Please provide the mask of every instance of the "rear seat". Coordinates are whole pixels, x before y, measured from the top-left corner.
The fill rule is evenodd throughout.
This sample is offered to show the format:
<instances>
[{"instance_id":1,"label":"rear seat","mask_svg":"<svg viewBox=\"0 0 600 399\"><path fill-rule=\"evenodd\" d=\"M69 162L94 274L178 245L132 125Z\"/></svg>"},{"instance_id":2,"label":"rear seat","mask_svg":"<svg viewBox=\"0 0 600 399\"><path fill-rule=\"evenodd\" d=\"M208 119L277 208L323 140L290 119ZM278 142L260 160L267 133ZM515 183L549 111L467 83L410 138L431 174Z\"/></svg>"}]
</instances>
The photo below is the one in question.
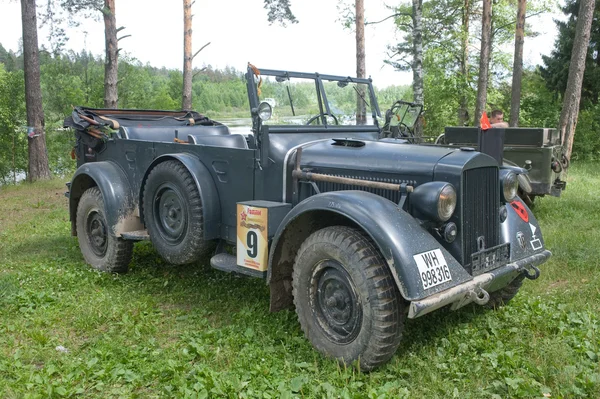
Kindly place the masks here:
<instances>
[{"instance_id":1,"label":"rear seat","mask_svg":"<svg viewBox=\"0 0 600 399\"><path fill-rule=\"evenodd\" d=\"M167 126L137 127L120 127L119 132L120 138L125 139L164 142L173 142L175 137L175 130L178 130L178 138L186 137L186 135L203 136L216 136L229 135L230 133L228 127L224 125L207 126L199 125L193 126Z\"/></svg>"},{"instance_id":2,"label":"rear seat","mask_svg":"<svg viewBox=\"0 0 600 399\"><path fill-rule=\"evenodd\" d=\"M249 149L246 139L243 135L239 134L234 134L218 136L194 135L190 134L188 137L188 141L190 144L203 145L225 147L232 148Z\"/></svg>"}]
</instances>

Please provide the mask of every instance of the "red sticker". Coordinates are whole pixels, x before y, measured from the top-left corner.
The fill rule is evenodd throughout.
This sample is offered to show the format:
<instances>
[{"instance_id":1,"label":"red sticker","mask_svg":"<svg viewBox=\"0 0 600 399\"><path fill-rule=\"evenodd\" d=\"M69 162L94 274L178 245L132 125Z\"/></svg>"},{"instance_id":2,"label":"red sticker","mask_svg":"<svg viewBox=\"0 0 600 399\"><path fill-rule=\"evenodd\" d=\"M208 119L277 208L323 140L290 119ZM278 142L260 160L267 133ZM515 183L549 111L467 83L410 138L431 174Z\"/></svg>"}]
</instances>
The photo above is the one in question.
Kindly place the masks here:
<instances>
[{"instance_id":1,"label":"red sticker","mask_svg":"<svg viewBox=\"0 0 600 399\"><path fill-rule=\"evenodd\" d=\"M523 204L519 201L514 201L510 203L512 207L524 222L528 222L529 220L529 216L527 211Z\"/></svg>"}]
</instances>

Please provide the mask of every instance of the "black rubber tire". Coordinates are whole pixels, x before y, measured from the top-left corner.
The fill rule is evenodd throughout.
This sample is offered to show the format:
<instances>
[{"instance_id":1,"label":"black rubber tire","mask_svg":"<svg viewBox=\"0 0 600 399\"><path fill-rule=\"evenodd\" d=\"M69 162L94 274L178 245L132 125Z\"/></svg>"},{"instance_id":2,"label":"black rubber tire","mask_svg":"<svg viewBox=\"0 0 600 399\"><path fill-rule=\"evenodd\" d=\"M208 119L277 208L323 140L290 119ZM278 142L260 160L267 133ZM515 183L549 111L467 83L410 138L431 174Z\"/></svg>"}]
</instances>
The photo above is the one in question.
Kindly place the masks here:
<instances>
[{"instance_id":1,"label":"black rubber tire","mask_svg":"<svg viewBox=\"0 0 600 399\"><path fill-rule=\"evenodd\" d=\"M520 188L518 190L518 195L523 201L531 210L535 207L534 199L535 201L535 196L532 196L527 193Z\"/></svg>"},{"instance_id":2,"label":"black rubber tire","mask_svg":"<svg viewBox=\"0 0 600 399\"><path fill-rule=\"evenodd\" d=\"M203 237L203 220L202 203L199 191L189 171L178 161L170 160L159 164L153 168L148 177L144 191L143 200L144 222L153 244L158 253L168 262L174 264L186 264L194 262L204 255L207 245Z\"/></svg>"},{"instance_id":3,"label":"black rubber tire","mask_svg":"<svg viewBox=\"0 0 600 399\"><path fill-rule=\"evenodd\" d=\"M302 330L315 348L326 356L334 358L347 365L357 361L361 370L368 371L388 361L394 354L400 342L405 317L404 304L388 267L378 250L366 235L358 229L341 226L333 226L316 231L305 240L297 254L293 271L293 294L295 307Z\"/></svg>"},{"instance_id":4,"label":"black rubber tire","mask_svg":"<svg viewBox=\"0 0 600 399\"><path fill-rule=\"evenodd\" d=\"M490 309L495 309L501 307L505 305L516 296L521 287L523 283L524 277L523 275L519 275L519 276L506 286L500 289L489 294L490 296L489 300L484 306Z\"/></svg>"},{"instance_id":5,"label":"black rubber tire","mask_svg":"<svg viewBox=\"0 0 600 399\"><path fill-rule=\"evenodd\" d=\"M133 242L124 240L111 234L110 233L110 227L106 220L103 198L99 187L94 187L86 190L80 199L77 210L76 221L76 228L80 249L86 262L98 271L124 273L128 271L128 266L132 258Z\"/></svg>"}]
</instances>

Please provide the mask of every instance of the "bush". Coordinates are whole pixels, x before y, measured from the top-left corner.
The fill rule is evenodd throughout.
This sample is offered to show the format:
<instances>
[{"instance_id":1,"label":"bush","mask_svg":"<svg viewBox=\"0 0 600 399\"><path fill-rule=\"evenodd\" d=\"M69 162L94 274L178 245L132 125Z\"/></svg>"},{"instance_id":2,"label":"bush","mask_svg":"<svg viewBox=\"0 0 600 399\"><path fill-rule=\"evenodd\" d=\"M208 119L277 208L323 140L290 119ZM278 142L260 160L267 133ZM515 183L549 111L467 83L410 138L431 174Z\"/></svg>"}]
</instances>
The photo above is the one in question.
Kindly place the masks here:
<instances>
[{"instance_id":1,"label":"bush","mask_svg":"<svg viewBox=\"0 0 600 399\"><path fill-rule=\"evenodd\" d=\"M600 160L600 105L598 104L580 111L577 126L575 134L572 155L572 159L583 160Z\"/></svg>"}]
</instances>

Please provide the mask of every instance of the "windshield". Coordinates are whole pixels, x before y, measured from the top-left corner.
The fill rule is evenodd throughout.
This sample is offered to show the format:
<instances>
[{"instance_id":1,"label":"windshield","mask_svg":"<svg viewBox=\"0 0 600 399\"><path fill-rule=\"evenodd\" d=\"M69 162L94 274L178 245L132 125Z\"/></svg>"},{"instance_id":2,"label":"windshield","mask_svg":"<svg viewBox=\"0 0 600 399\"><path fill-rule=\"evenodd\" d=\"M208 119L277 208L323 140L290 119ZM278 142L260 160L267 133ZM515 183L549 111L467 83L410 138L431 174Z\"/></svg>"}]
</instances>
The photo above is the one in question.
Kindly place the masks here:
<instances>
[{"instance_id":1,"label":"windshield","mask_svg":"<svg viewBox=\"0 0 600 399\"><path fill-rule=\"evenodd\" d=\"M372 116L378 114L377 104L373 101L372 87L369 80L334 76L269 70L261 73L259 77L255 76L256 85L259 102L268 102L274 111L268 125L308 125L312 126L321 125L333 126L346 125L378 125L378 120Z\"/></svg>"}]
</instances>

